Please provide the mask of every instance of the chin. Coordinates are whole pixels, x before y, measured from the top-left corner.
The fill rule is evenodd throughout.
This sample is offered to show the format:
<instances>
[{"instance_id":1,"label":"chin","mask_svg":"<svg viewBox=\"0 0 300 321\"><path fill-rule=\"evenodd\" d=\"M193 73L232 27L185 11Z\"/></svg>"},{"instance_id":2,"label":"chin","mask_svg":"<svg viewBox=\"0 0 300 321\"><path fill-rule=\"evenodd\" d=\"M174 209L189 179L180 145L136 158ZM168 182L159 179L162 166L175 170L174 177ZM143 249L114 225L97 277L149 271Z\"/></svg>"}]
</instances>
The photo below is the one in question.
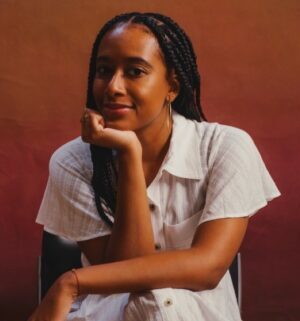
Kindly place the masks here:
<instances>
[{"instance_id":1,"label":"chin","mask_svg":"<svg viewBox=\"0 0 300 321\"><path fill-rule=\"evenodd\" d=\"M120 120L105 120L105 128L110 128L120 130L124 130L122 131L129 130L134 130L133 128L128 122Z\"/></svg>"}]
</instances>

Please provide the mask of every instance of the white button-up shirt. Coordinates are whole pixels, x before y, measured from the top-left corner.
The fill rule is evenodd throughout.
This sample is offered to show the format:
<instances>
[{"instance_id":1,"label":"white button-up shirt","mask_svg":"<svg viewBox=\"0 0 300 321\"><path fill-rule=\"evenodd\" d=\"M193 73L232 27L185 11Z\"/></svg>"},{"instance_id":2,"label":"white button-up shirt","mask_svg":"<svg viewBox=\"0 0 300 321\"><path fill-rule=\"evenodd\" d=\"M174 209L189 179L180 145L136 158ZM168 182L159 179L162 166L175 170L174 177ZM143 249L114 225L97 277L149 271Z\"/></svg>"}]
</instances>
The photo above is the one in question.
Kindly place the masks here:
<instances>
[{"instance_id":1,"label":"white button-up shirt","mask_svg":"<svg viewBox=\"0 0 300 321\"><path fill-rule=\"evenodd\" d=\"M240 129L215 123L190 121L173 111L173 130L168 152L155 178L147 189L156 249L160 251L164 250L189 248L197 227L203 222L223 218L250 216L280 194L265 166L257 149L249 135ZM89 145L77 138L58 149L53 155L50 162L50 175L37 220L49 232L63 236L76 241L86 240L110 234L111 230L98 215L91 186L92 166ZM229 273L227 272L215 289L197 292L167 289L168 295L160 289L152 291L157 300L162 302L159 309L178 309L187 313L185 320L190 320L201 321L240 320L238 308ZM68 320L74 320L85 312L92 316L87 320L122 320L123 308L128 299L128 294L120 294L111 296L91 295L84 300L79 310L70 314ZM182 320L174 315L172 321ZM109 310L109 304L114 304L113 308Z\"/></svg>"}]
</instances>

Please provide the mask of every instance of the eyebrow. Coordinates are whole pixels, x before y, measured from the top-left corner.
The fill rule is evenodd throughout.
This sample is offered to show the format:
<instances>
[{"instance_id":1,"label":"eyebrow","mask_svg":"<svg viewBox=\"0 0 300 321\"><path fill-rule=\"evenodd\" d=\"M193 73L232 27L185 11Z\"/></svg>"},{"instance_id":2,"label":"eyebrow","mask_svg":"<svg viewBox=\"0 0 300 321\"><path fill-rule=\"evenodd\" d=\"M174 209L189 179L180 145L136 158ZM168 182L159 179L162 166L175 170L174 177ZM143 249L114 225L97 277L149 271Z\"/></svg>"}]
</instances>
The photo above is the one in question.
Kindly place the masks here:
<instances>
[{"instance_id":1,"label":"eyebrow","mask_svg":"<svg viewBox=\"0 0 300 321\"><path fill-rule=\"evenodd\" d=\"M147 67L151 69L153 69L153 66L148 62L142 58L137 56L131 56L133 57L128 57L124 60L126 60L126 62L132 63L145 65ZM97 62L110 62L113 60L110 57L106 56L98 56L97 58Z\"/></svg>"}]
</instances>

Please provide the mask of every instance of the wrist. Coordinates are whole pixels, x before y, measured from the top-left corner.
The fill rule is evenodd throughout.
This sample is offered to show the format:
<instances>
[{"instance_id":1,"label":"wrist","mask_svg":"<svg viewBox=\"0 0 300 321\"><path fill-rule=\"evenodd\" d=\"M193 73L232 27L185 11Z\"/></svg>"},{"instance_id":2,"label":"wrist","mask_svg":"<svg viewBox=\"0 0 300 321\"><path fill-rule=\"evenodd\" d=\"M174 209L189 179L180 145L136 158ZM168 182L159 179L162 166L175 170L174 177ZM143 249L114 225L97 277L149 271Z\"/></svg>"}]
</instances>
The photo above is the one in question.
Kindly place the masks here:
<instances>
[{"instance_id":1,"label":"wrist","mask_svg":"<svg viewBox=\"0 0 300 321\"><path fill-rule=\"evenodd\" d=\"M79 284L76 272L72 271L65 272L64 274L60 276L56 282L56 286L58 291L74 299L78 296L79 296Z\"/></svg>"},{"instance_id":2,"label":"wrist","mask_svg":"<svg viewBox=\"0 0 300 321\"><path fill-rule=\"evenodd\" d=\"M119 149L118 153L118 157L119 161L128 161L141 160L142 158L142 148L140 143L138 139L135 136L135 139L133 139L121 149Z\"/></svg>"}]
</instances>

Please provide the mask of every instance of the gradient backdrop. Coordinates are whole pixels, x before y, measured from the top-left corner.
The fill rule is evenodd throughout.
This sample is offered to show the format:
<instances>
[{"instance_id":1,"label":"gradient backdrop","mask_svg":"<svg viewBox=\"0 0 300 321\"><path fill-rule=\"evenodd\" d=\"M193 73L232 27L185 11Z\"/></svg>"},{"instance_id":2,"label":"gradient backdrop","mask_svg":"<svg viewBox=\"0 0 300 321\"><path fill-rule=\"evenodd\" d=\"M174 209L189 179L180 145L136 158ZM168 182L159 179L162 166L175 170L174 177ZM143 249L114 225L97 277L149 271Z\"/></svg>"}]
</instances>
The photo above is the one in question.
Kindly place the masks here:
<instances>
[{"instance_id":1,"label":"gradient backdrop","mask_svg":"<svg viewBox=\"0 0 300 321\"><path fill-rule=\"evenodd\" d=\"M0 91L0 129L0 167L1 183L0 250L1 254L0 275L0 320L5 321L24 321L37 302L37 266L41 240L41 227L34 222L48 176L48 161L51 154L57 147L79 134L79 120L85 100L87 69L91 45L99 27L109 18L120 12L136 10L145 11L157 11L171 16L184 27L194 43L203 80L202 99L205 112L209 120L244 128L252 135L270 171L283 195L252 219L242 250L243 276L243 320L248 321L283 321L300 320L299 233L299 169L300 155L299 151L300 131L299 99L300 49L299 38L300 0L223 0L217 1L145 0L112 1L64 0L0 0Z\"/></svg>"}]
</instances>

